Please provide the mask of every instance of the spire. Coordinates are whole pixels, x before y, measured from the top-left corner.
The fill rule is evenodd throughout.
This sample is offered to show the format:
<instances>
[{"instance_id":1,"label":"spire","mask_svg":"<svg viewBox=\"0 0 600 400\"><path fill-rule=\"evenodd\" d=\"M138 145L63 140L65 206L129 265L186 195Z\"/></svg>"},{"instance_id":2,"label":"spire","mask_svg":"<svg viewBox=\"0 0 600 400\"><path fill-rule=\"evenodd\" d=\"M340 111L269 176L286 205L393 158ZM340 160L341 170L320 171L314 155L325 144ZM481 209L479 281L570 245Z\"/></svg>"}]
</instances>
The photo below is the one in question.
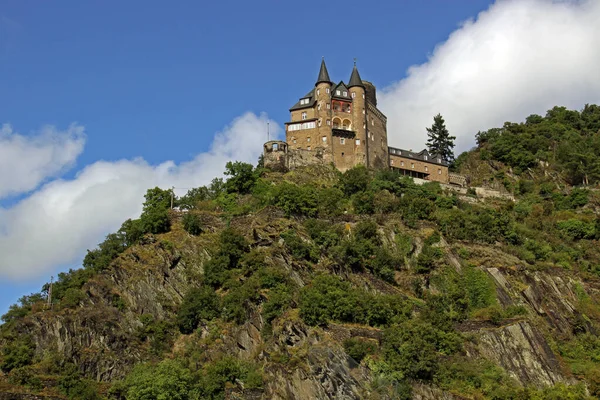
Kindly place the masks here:
<instances>
[{"instance_id":1,"label":"spire","mask_svg":"<svg viewBox=\"0 0 600 400\"><path fill-rule=\"evenodd\" d=\"M324 58L323 56L322 60L318 77L317 81L315 85L315 86L319 84L320 83L327 83L332 84L325 63Z\"/></svg>"},{"instance_id":2,"label":"spire","mask_svg":"<svg viewBox=\"0 0 600 400\"><path fill-rule=\"evenodd\" d=\"M356 57L354 60L354 66L349 80L348 87L349 88L356 86L360 86L364 88L364 86L361 79L358 71L356 65Z\"/></svg>"}]
</instances>

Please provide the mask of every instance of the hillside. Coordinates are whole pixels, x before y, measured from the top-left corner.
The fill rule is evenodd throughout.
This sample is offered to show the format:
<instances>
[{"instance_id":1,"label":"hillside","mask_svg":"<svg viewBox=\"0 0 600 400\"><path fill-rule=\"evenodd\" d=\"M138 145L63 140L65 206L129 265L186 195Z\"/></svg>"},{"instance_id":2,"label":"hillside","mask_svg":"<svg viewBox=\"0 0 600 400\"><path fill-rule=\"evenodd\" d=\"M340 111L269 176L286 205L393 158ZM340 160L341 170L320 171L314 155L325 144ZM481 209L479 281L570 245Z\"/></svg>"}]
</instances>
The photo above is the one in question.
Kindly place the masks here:
<instances>
[{"instance_id":1,"label":"hillside","mask_svg":"<svg viewBox=\"0 0 600 400\"><path fill-rule=\"evenodd\" d=\"M51 307L47 306L49 284L39 293L25 296L2 317L0 329L0 399L462 399L590 399L600 396L600 232L600 157L600 108L588 105L582 113L556 108L545 117L531 116L526 122L478 133L478 147L458 157L456 170L470 178L471 185L489 187L513 194L517 200L478 198L474 189L462 194L434 183L419 185L390 171L369 171L359 166L343 174L321 165L279 174L239 162L227 165L228 181L218 179L175 200L179 211L170 210L171 192L156 188L148 190L140 219L128 221L85 257L82 269L62 273L52 287Z\"/></svg>"}]
</instances>

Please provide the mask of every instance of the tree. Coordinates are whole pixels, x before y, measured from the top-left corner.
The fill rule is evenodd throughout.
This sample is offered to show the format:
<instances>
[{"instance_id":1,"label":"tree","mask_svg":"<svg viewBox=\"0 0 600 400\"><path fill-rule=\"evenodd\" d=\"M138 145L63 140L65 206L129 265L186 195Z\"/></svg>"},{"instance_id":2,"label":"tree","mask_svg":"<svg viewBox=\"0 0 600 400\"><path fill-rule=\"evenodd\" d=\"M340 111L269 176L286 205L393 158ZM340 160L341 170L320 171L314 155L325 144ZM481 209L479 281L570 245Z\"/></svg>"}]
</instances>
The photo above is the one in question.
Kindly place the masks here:
<instances>
[{"instance_id":1,"label":"tree","mask_svg":"<svg viewBox=\"0 0 600 400\"><path fill-rule=\"evenodd\" d=\"M226 192L233 193L245 194L250 193L258 178L258 175L251 164L250 164L237 161L233 163L229 161L226 165L225 175L230 176L225 183Z\"/></svg>"},{"instance_id":2,"label":"tree","mask_svg":"<svg viewBox=\"0 0 600 400\"><path fill-rule=\"evenodd\" d=\"M445 125L445 122L441 114L437 114L434 118L434 122L431 128L426 128L428 137L427 146L430 153L439 155L444 160L451 163L454 159L453 149L455 145L453 141L457 138L450 135Z\"/></svg>"}]
</instances>

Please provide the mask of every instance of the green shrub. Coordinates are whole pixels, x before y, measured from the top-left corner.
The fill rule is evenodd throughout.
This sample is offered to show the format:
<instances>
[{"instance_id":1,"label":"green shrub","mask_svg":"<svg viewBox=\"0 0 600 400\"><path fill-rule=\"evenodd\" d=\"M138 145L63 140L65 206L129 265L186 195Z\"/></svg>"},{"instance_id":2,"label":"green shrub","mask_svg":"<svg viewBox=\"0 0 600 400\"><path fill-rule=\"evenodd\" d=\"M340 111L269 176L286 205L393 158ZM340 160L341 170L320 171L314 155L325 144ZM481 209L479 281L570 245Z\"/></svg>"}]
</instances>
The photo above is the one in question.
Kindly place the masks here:
<instances>
[{"instance_id":1,"label":"green shrub","mask_svg":"<svg viewBox=\"0 0 600 400\"><path fill-rule=\"evenodd\" d=\"M293 257L299 260L305 260L311 262L315 262L319 260L319 255L317 249L310 243L304 240L300 237L292 230L289 230L281 234L281 236L284 240L286 246L289 250Z\"/></svg>"},{"instance_id":2,"label":"green shrub","mask_svg":"<svg viewBox=\"0 0 600 400\"><path fill-rule=\"evenodd\" d=\"M594 224L583 221L576 219L570 219L565 221L561 221L557 223L557 227L563 236L571 240L592 239L595 237L596 233Z\"/></svg>"},{"instance_id":3,"label":"green shrub","mask_svg":"<svg viewBox=\"0 0 600 400\"><path fill-rule=\"evenodd\" d=\"M280 284L270 290L268 294L268 300L262 305L262 315L265 321L269 324L274 319L281 315L284 311L290 307L293 299L293 288L287 285Z\"/></svg>"},{"instance_id":4,"label":"green shrub","mask_svg":"<svg viewBox=\"0 0 600 400\"><path fill-rule=\"evenodd\" d=\"M365 191L369 185L370 181L369 171L365 166L359 165L348 170L341 175L339 182L341 189L345 195L349 197L356 193Z\"/></svg>"},{"instance_id":5,"label":"green shrub","mask_svg":"<svg viewBox=\"0 0 600 400\"><path fill-rule=\"evenodd\" d=\"M344 340L343 345L345 350L347 354L351 357L359 364L367 355L374 354L377 350L377 345L373 341L357 338L351 338Z\"/></svg>"},{"instance_id":6,"label":"green shrub","mask_svg":"<svg viewBox=\"0 0 600 400\"><path fill-rule=\"evenodd\" d=\"M311 185L299 186L285 181L275 187L272 199L272 204L282 209L287 216L297 215L300 216L315 217L317 214L319 206L316 191Z\"/></svg>"},{"instance_id":7,"label":"green shrub","mask_svg":"<svg viewBox=\"0 0 600 400\"><path fill-rule=\"evenodd\" d=\"M444 255L441 249L437 247L433 247L429 245L424 245L422 250L417 259L415 268L415 272L421 274L425 274L431 272L435 267L437 261Z\"/></svg>"},{"instance_id":8,"label":"green shrub","mask_svg":"<svg viewBox=\"0 0 600 400\"><path fill-rule=\"evenodd\" d=\"M209 320L218 317L221 310L219 297L211 287L204 287L202 288L194 288L187 292L183 299L177 315L177 324L181 333L188 334L193 332L198 326L201 320Z\"/></svg>"},{"instance_id":9,"label":"green shrub","mask_svg":"<svg viewBox=\"0 0 600 400\"><path fill-rule=\"evenodd\" d=\"M184 229L189 233L193 235L200 235L203 231L202 224L200 218L197 214L188 213L184 215L182 220Z\"/></svg>"},{"instance_id":10,"label":"green shrub","mask_svg":"<svg viewBox=\"0 0 600 400\"><path fill-rule=\"evenodd\" d=\"M26 366L31 364L34 358L35 346L30 336L26 335L22 335L11 339L2 349L3 355L2 359L0 362L0 369L4 372L9 372L14 369Z\"/></svg>"}]
</instances>

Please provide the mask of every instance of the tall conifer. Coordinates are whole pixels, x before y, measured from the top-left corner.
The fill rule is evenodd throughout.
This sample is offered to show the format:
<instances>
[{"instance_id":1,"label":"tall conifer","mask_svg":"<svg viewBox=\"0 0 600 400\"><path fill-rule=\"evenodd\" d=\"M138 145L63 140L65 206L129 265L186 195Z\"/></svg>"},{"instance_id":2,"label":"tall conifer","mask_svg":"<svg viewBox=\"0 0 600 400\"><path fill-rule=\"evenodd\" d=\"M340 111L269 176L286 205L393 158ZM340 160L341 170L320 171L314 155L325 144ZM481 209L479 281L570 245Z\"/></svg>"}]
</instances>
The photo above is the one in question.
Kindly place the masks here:
<instances>
[{"instance_id":1,"label":"tall conifer","mask_svg":"<svg viewBox=\"0 0 600 400\"><path fill-rule=\"evenodd\" d=\"M431 154L438 154L444 160L450 163L454 161L454 156L453 152L455 136L450 136L449 132L445 126L445 122L440 113L434 117L434 123L430 128L426 128L428 137L427 145L428 149Z\"/></svg>"}]
</instances>

